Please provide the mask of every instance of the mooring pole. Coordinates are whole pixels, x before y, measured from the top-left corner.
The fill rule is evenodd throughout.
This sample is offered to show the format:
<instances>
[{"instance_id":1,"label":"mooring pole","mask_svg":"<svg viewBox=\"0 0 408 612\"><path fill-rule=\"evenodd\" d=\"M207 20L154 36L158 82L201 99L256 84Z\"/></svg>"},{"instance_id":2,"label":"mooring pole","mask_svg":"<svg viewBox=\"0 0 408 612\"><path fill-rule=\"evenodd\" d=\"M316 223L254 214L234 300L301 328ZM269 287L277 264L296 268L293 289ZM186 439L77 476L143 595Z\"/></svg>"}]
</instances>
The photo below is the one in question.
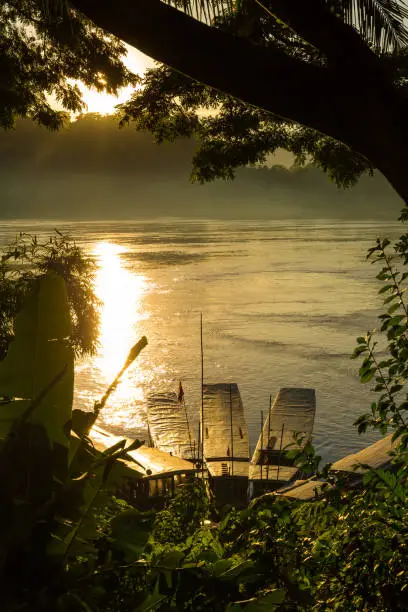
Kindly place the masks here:
<instances>
[{"instance_id":1,"label":"mooring pole","mask_svg":"<svg viewBox=\"0 0 408 612\"><path fill-rule=\"evenodd\" d=\"M192 440L189 422L187 410L186 405L184 400L184 396L183 395L182 404L184 408L185 417L188 431L189 442L191 458L193 461L193 451Z\"/></svg>"},{"instance_id":2,"label":"mooring pole","mask_svg":"<svg viewBox=\"0 0 408 612\"><path fill-rule=\"evenodd\" d=\"M279 478L279 474L281 457L282 445L284 428L284 424L283 422L282 427L281 436L279 454L278 460L277 475L277 481Z\"/></svg>"},{"instance_id":3,"label":"mooring pole","mask_svg":"<svg viewBox=\"0 0 408 612\"><path fill-rule=\"evenodd\" d=\"M268 420L268 430L267 449L268 453L267 470L266 469L267 475L267 479L269 479L269 473L270 453L269 454L270 446L270 426L271 414L272 396L270 395L269 407Z\"/></svg>"},{"instance_id":4,"label":"mooring pole","mask_svg":"<svg viewBox=\"0 0 408 612\"><path fill-rule=\"evenodd\" d=\"M204 482L204 440L205 436L204 419L204 395L203 391L204 379L204 366L203 343L203 317L201 312L200 315L200 337L201 359L201 449L202 471L202 478Z\"/></svg>"},{"instance_id":5,"label":"mooring pole","mask_svg":"<svg viewBox=\"0 0 408 612\"><path fill-rule=\"evenodd\" d=\"M263 432L263 410L261 410L261 435L260 433L261 441L260 460L260 473L261 481L263 478Z\"/></svg>"},{"instance_id":6,"label":"mooring pole","mask_svg":"<svg viewBox=\"0 0 408 612\"><path fill-rule=\"evenodd\" d=\"M229 387L230 405L230 424L231 446L231 474L233 477L234 471L234 447L233 426L233 420L232 399L232 386L230 383Z\"/></svg>"}]
</instances>

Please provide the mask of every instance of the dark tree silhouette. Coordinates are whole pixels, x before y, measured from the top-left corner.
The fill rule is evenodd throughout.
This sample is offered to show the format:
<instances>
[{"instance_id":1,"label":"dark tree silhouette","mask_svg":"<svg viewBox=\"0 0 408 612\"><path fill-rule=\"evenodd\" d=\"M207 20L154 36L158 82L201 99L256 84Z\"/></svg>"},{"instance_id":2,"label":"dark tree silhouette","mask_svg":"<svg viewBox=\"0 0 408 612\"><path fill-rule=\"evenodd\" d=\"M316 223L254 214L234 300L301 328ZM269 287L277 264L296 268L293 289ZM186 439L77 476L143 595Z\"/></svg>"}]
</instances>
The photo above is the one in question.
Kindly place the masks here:
<instances>
[{"instance_id":1,"label":"dark tree silhouette","mask_svg":"<svg viewBox=\"0 0 408 612\"><path fill-rule=\"evenodd\" d=\"M27 0L23 3L16 0L7 0L2 7L3 19L14 19L14 29L9 38L15 36L21 17L42 35L53 62L53 69L61 78L58 87L66 74L103 86L102 78L113 89L132 77L120 68L120 38L177 71L245 103L284 119L317 131L345 145L385 175L406 203L408 199L407 147L408 129L406 93L407 33L402 22L407 13L402 0L289 0L246 0L229 8L228 3L173 1L178 6L190 8L190 15L159 0L117 0L113 6L110 0ZM10 84L6 92L9 97L17 96L13 75L22 71L22 92L30 91L30 77L35 83L37 98L40 94L41 74L27 75L29 63L21 52L21 68L16 68L15 51L6 47L1 53L12 57L9 63ZM65 107L78 105L78 97L70 90L66 90ZM41 88L54 89L48 82L49 71L45 70ZM102 30L117 38L103 39ZM26 102L21 115L31 106ZM25 35L18 33L20 43Z\"/></svg>"}]
</instances>

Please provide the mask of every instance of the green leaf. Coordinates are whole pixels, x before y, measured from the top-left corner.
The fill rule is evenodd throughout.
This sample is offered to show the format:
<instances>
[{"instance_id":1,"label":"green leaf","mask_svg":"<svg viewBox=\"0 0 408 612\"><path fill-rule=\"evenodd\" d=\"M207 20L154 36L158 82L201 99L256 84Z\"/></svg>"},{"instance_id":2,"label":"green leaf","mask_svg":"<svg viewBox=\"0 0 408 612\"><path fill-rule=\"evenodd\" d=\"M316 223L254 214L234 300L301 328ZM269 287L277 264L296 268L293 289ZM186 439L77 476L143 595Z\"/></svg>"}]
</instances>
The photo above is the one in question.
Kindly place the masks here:
<instances>
[{"instance_id":1,"label":"green leaf","mask_svg":"<svg viewBox=\"0 0 408 612\"><path fill-rule=\"evenodd\" d=\"M379 294L385 293L387 291L394 288L394 285L389 285L391 284L383 286L379 291Z\"/></svg>"},{"instance_id":2,"label":"green leaf","mask_svg":"<svg viewBox=\"0 0 408 612\"><path fill-rule=\"evenodd\" d=\"M176 569L180 567L181 563L185 556L183 552L176 550L165 553L161 556L159 562L161 566L167 569Z\"/></svg>"},{"instance_id":3,"label":"green leaf","mask_svg":"<svg viewBox=\"0 0 408 612\"><path fill-rule=\"evenodd\" d=\"M118 451L123 450L126 444L126 439L123 439L118 442L107 449L102 453L104 456L109 457L113 456Z\"/></svg>"},{"instance_id":4,"label":"green leaf","mask_svg":"<svg viewBox=\"0 0 408 612\"><path fill-rule=\"evenodd\" d=\"M217 577L223 574L228 570L230 569L234 562L230 559L222 559L213 564L212 569L213 574L216 578Z\"/></svg>"},{"instance_id":5,"label":"green leaf","mask_svg":"<svg viewBox=\"0 0 408 612\"><path fill-rule=\"evenodd\" d=\"M125 448L124 451L126 453L136 450L142 446L145 443L137 439L136 439L132 441L130 445Z\"/></svg>"},{"instance_id":6,"label":"green leaf","mask_svg":"<svg viewBox=\"0 0 408 612\"><path fill-rule=\"evenodd\" d=\"M389 309L388 307L387 313L391 315L393 312L397 311L400 307L400 302L393 304ZM404 318L403 316L400 318Z\"/></svg>"},{"instance_id":7,"label":"green leaf","mask_svg":"<svg viewBox=\"0 0 408 612\"><path fill-rule=\"evenodd\" d=\"M246 612L269 612L277 606L281 604L285 601L286 596L286 592L281 589L276 589L266 594L249 601L248 605L243 606L242 609Z\"/></svg>"},{"instance_id":8,"label":"green leaf","mask_svg":"<svg viewBox=\"0 0 408 612\"><path fill-rule=\"evenodd\" d=\"M141 605L136 608L135 612L147 612L157 609L158 605L167 599L167 595L161 594L159 590L159 580L157 580L153 592L148 594L148 595Z\"/></svg>"},{"instance_id":9,"label":"green leaf","mask_svg":"<svg viewBox=\"0 0 408 612\"><path fill-rule=\"evenodd\" d=\"M389 324L390 326L394 326L399 325L399 324L405 317L405 315L396 315L389 320Z\"/></svg>"},{"instance_id":10,"label":"green leaf","mask_svg":"<svg viewBox=\"0 0 408 612\"><path fill-rule=\"evenodd\" d=\"M360 382L364 384L365 383L369 382L374 376L376 372L376 369L374 368L373 368L365 370L361 375L360 373Z\"/></svg>"},{"instance_id":11,"label":"green leaf","mask_svg":"<svg viewBox=\"0 0 408 612\"><path fill-rule=\"evenodd\" d=\"M397 384L398 385L393 385L390 390L390 393L393 394L399 392L403 387L403 385Z\"/></svg>"},{"instance_id":12,"label":"green leaf","mask_svg":"<svg viewBox=\"0 0 408 612\"><path fill-rule=\"evenodd\" d=\"M247 560L237 565L223 573L220 577L224 579L234 579L238 577L253 571L254 567L254 562Z\"/></svg>"},{"instance_id":13,"label":"green leaf","mask_svg":"<svg viewBox=\"0 0 408 612\"><path fill-rule=\"evenodd\" d=\"M359 355L368 350L368 347L365 345L359 345L361 346L357 346L354 351L350 358L352 359L356 359Z\"/></svg>"}]
</instances>

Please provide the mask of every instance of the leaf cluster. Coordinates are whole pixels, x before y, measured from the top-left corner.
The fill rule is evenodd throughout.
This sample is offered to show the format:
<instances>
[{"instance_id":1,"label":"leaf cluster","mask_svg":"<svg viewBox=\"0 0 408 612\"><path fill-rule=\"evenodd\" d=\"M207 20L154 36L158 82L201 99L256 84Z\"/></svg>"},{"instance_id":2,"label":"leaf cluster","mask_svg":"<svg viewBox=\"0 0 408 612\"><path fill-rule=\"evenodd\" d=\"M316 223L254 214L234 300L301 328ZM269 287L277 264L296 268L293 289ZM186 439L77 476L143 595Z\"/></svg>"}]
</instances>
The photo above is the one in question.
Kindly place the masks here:
<instances>
[{"instance_id":1,"label":"leaf cluster","mask_svg":"<svg viewBox=\"0 0 408 612\"><path fill-rule=\"evenodd\" d=\"M165 508L156 515L152 536L155 543L165 545L173 546L185 541L186 538L194 533L208 516L210 511L209 501L206 489L202 482L195 478L190 481L179 486L174 497L170 498L167 503Z\"/></svg>"},{"instance_id":2,"label":"leaf cluster","mask_svg":"<svg viewBox=\"0 0 408 612\"><path fill-rule=\"evenodd\" d=\"M70 237L57 231L47 240L40 240L34 235L20 233L15 240L3 248L0 258L0 302L2 306L0 313L0 360L5 356L10 342L14 335L14 324L15 318L25 299L39 279L44 277L48 272L54 272L64 278L67 290L72 328L71 344L77 356L90 355L95 353L98 341L100 303L94 292L95 262L83 252Z\"/></svg>"},{"instance_id":3,"label":"leaf cluster","mask_svg":"<svg viewBox=\"0 0 408 612\"><path fill-rule=\"evenodd\" d=\"M0 90L0 127L13 128L17 117L29 118L51 130L58 130L69 120L69 113L80 113L85 107L76 81L80 81L89 87L110 93L116 93L120 87L137 82L137 78L124 65L122 59L127 49L121 41L100 29L71 7L69 2L58 0L6 0L0 4L0 76L2 84ZM63 110L57 110L50 96L59 103Z\"/></svg>"},{"instance_id":4,"label":"leaf cluster","mask_svg":"<svg viewBox=\"0 0 408 612\"><path fill-rule=\"evenodd\" d=\"M121 127L132 123L139 130L151 132L157 143L171 142L178 138L193 138L197 143L197 150L193 158L192 180L202 183L216 179L232 179L237 168L241 166L265 164L270 155L282 148L294 155L294 165L302 166L310 164L320 168L340 187L349 187L357 182L363 173L373 174L373 167L369 161L343 144L313 130L248 105L199 83L166 67L159 67L148 71L143 79L141 88L134 92L129 102L117 106Z\"/></svg>"},{"instance_id":5,"label":"leaf cluster","mask_svg":"<svg viewBox=\"0 0 408 612\"><path fill-rule=\"evenodd\" d=\"M369 427L377 429L384 435L390 428L394 433L393 440L400 438L400 441L405 447L408 439L407 420L408 396L404 389L408 374L408 310L405 296L407 288L408 273L400 269L398 264L405 266L408 260L408 244L407 235L405 234L393 245L390 240L378 238L375 246L369 249L367 258L382 266L376 277L382 285L379 291L387 310L378 317L380 323L379 330L368 331L366 335L357 338L358 344L351 358L364 358L359 370L360 382L365 383L375 380L374 392L379 393L379 399L371 404L371 412L360 416L356 422L359 433L364 432Z\"/></svg>"},{"instance_id":6,"label":"leaf cluster","mask_svg":"<svg viewBox=\"0 0 408 612\"><path fill-rule=\"evenodd\" d=\"M157 143L188 137L197 140L197 151L193 159L192 180L201 183L219 178L232 179L239 166L265 164L277 150L284 149L293 155L295 165L311 165L321 168L338 187L347 188L355 184L362 174L373 174L373 165L369 160L343 143L309 128L249 105L226 94L203 85L167 67L161 66L147 72L141 83L142 87L135 92L129 101L117 107L121 125L133 124L137 130L150 131ZM331 61L324 53L297 33L296 29L276 17L274 3L246 0L238 2L210 2L169 0L171 4L225 31L263 47L272 47L283 55L325 70ZM319 11L332 13L341 21L356 28L376 56L380 72L386 74L389 82L405 96L407 83L407 49L408 35L403 19L408 15L407 8L395 0L385 1L328 0L319 4Z\"/></svg>"}]
</instances>

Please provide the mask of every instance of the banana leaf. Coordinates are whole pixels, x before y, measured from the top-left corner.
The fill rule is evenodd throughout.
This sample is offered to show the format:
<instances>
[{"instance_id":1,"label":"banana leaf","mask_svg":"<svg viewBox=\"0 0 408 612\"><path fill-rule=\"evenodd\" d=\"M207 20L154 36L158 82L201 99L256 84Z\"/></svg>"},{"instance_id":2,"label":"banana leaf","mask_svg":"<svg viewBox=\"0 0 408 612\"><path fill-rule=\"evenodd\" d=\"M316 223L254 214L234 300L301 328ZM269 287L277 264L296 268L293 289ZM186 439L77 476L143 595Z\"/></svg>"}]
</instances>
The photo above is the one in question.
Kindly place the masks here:
<instances>
[{"instance_id":1,"label":"banana leaf","mask_svg":"<svg viewBox=\"0 0 408 612\"><path fill-rule=\"evenodd\" d=\"M62 277L54 273L50 273L39 280L16 317L15 328L15 336L4 359L0 364L0 397L9 398L0 404L0 440L5 440L11 432L18 437L18 430L23 420L25 425L30 424L44 428L55 468L55 477L62 482L66 474L69 443L70 424L72 409L74 374L74 355L69 343L71 328L69 308L65 283ZM20 451L26 455L26 463L28 471L32 457L31 446L28 439L24 435L24 449L21 440Z\"/></svg>"}]
</instances>

